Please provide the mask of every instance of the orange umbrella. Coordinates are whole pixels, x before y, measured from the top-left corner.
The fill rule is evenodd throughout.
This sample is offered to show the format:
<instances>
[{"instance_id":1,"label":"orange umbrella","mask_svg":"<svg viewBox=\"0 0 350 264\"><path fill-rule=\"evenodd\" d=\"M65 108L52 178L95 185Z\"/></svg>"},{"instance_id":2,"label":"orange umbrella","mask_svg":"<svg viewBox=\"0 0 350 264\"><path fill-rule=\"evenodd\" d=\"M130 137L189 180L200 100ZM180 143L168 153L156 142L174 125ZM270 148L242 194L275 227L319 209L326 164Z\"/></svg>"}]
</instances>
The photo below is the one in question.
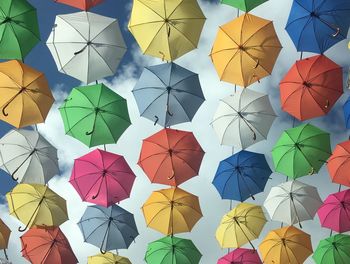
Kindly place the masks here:
<instances>
[{"instance_id":1,"label":"orange umbrella","mask_svg":"<svg viewBox=\"0 0 350 264\"><path fill-rule=\"evenodd\" d=\"M5 223L0 219L0 249L3 249L6 259L9 259L7 258L6 249L8 248L8 244L11 231Z\"/></svg>"},{"instance_id":2,"label":"orange umbrella","mask_svg":"<svg viewBox=\"0 0 350 264\"><path fill-rule=\"evenodd\" d=\"M350 140L348 140L338 144L335 148L327 163L327 168L329 172L332 182L336 183L350 187L350 177L349 173L350 169Z\"/></svg>"}]
</instances>

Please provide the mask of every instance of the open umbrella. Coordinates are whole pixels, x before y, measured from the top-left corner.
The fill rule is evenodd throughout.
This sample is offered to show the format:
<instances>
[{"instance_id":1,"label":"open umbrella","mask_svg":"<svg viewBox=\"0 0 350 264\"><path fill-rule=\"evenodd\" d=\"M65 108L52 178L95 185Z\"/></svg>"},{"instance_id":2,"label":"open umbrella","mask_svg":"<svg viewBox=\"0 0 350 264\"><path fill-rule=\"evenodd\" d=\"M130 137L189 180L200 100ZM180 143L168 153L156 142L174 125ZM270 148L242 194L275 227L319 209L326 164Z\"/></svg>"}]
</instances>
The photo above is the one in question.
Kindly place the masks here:
<instances>
[{"instance_id":1,"label":"open umbrella","mask_svg":"<svg viewBox=\"0 0 350 264\"><path fill-rule=\"evenodd\" d=\"M132 264L128 258L117 255L110 252L106 252L105 254L101 254L93 256L88 257L88 264Z\"/></svg>"},{"instance_id":2,"label":"open umbrella","mask_svg":"<svg viewBox=\"0 0 350 264\"><path fill-rule=\"evenodd\" d=\"M197 74L186 69L174 63L167 63L154 66L145 67L137 83L132 91L135 97L139 109L140 115L153 121L165 127L185 122L190 122L199 108L205 100Z\"/></svg>"},{"instance_id":3,"label":"open umbrella","mask_svg":"<svg viewBox=\"0 0 350 264\"><path fill-rule=\"evenodd\" d=\"M336 183L350 187L350 177L349 173L350 169L350 140L347 140L336 145L336 146L332 154L328 160L327 164L327 168L331 178L332 182Z\"/></svg>"},{"instance_id":4,"label":"open umbrella","mask_svg":"<svg viewBox=\"0 0 350 264\"><path fill-rule=\"evenodd\" d=\"M350 263L350 258L349 254L350 248L350 235L338 234L325 239L321 240L318 245L313 255L313 259L316 264L336 264L343 263L341 264Z\"/></svg>"},{"instance_id":5,"label":"open umbrella","mask_svg":"<svg viewBox=\"0 0 350 264\"><path fill-rule=\"evenodd\" d=\"M268 95L250 90L244 89L237 92L220 100L220 102L213 119L212 125L219 138L221 144L244 149L254 144L267 138L268 133L276 117L276 115L271 105Z\"/></svg>"},{"instance_id":6,"label":"open umbrella","mask_svg":"<svg viewBox=\"0 0 350 264\"><path fill-rule=\"evenodd\" d=\"M237 248L219 259L217 263L218 264L230 264L234 263L235 264L262 264L261 260L257 251L253 249Z\"/></svg>"},{"instance_id":7,"label":"open umbrella","mask_svg":"<svg viewBox=\"0 0 350 264\"><path fill-rule=\"evenodd\" d=\"M8 258L6 250L8 247L9 239L11 232L11 231L7 225L0 219L0 249L2 249L7 260Z\"/></svg>"},{"instance_id":8,"label":"open umbrella","mask_svg":"<svg viewBox=\"0 0 350 264\"><path fill-rule=\"evenodd\" d=\"M56 16L55 24L49 37L46 43L55 61L59 71L75 78L83 82L88 83L95 81L108 76L114 75L121 60L127 49L117 21L116 19L88 12L80 12L76 13Z\"/></svg>"},{"instance_id":9,"label":"open umbrella","mask_svg":"<svg viewBox=\"0 0 350 264\"><path fill-rule=\"evenodd\" d=\"M350 97L348 97L347 101L344 103L343 108L344 115L346 128L350 128ZM350 74L349 77L350 79Z\"/></svg>"},{"instance_id":10,"label":"open umbrella","mask_svg":"<svg viewBox=\"0 0 350 264\"><path fill-rule=\"evenodd\" d=\"M222 5L223 4L226 4L239 9L245 12L249 12L250 11L256 7L269 0L221 0Z\"/></svg>"},{"instance_id":11,"label":"open umbrella","mask_svg":"<svg viewBox=\"0 0 350 264\"><path fill-rule=\"evenodd\" d=\"M44 122L49 111L54 101L53 97L44 74L16 60L10 60L12 61L0 62L0 119L18 128Z\"/></svg>"},{"instance_id":12,"label":"open umbrella","mask_svg":"<svg viewBox=\"0 0 350 264\"><path fill-rule=\"evenodd\" d=\"M172 61L197 47L203 26L205 21L205 17L202 12L199 5L196 0L176 1L169 2L165 0L153 1L134 0L128 27L139 45L143 53L152 56L162 58L163 60Z\"/></svg>"},{"instance_id":13,"label":"open umbrella","mask_svg":"<svg viewBox=\"0 0 350 264\"><path fill-rule=\"evenodd\" d=\"M64 4L72 6L78 8L82 10L88 10L93 7L103 2L103 0L54 0L55 2Z\"/></svg>"},{"instance_id":14,"label":"open umbrella","mask_svg":"<svg viewBox=\"0 0 350 264\"><path fill-rule=\"evenodd\" d=\"M70 135L83 143L89 147L91 147L103 144L116 143L119 138L130 125L131 124L128 111L126 100L103 84L95 84L97 85L75 87L59 109L63 120L66 134Z\"/></svg>"}]
</instances>

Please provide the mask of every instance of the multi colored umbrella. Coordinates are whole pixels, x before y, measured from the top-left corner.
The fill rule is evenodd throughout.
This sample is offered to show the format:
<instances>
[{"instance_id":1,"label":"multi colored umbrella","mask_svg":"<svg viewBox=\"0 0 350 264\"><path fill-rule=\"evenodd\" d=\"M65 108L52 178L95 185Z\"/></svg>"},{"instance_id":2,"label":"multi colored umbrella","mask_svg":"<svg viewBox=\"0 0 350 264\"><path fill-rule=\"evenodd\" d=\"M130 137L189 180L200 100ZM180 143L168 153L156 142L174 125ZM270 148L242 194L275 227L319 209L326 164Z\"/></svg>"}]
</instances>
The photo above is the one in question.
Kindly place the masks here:
<instances>
[{"instance_id":1,"label":"multi colored umbrella","mask_svg":"<svg viewBox=\"0 0 350 264\"><path fill-rule=\"evenodd\" d=\"M346 128L350 128L350 97L348 97L348 98L344 105L343 104L343 109L345 121ZM349 77L350 79L350 74Z\"/></svg>"},{"instance_id":2,"label":"multi colored umbrella","mask_svg":"<svg viewBox=\"0 0 350 264\"><path fill-rule=\"evenodd\" d=\"M55 2L64 4L72 6L78 8L82 10L88 10L93 7L103 2L103 0L54 0Z\"/></svg>"},{"instance_id":3,"label":"multi colored umbrella","mask_svg":"<svg viewBox=\"0 0 350 264\"><path fill-rule=\"evenodd\" d=\"M350 251L350 235L338 234L325 239L321 240L318 245L313 255L313 259L316 264L327 264L350 263L349 249Z\"/></svg>"},{"instance_id":4,"label":"multi colored umbrella","mask_svg":"<svg viewBox=\"0 0 350 264\"><path fill-rule=\"evenodd\" d=\"M219 259L217 263L218 264L230 264L234 263L241 264L262 264L261 260L257 251L258 250L253 249L237 248Z\"/></svg>"},{"instance_id":5,"label":"multi colored umbrella","mask_svg":"<svg viewBox=\"0 0 350 264\"><path fill-rule=\"evenodd\" d=\"M153 121L165 127L185 122L190 122L193 118L199 108L205 100L197 74L186 69L174 63L167 63L154 66L145 67L141 75L132 92L134 95L139 109L140 115Z\"/></svg>"},{"instance_id":6,"label":"multi colored umbrella","mask_svg":"<svg viewBox=\"0 0 350 264\"><path fill-rule=\"evenodd\" d=\"M177 186L191 178L198 175L204 152L194 136L192 132L188 132L166 128L143 140L143 142L138 164L144 171L152 183L159 183L168 185Z\"/></svg>"},{"instance_id":7,"label":"multi colored umbrella","mask_svg":"<svg viewBox=\"0 0 350 264\"><path fill-rule=\"evenodd\" d=\"M26 65L19 61L13 60L0 63L0 119L18 128L44 122L49 111L54 101L53 97L44 74Z\"/></svg>"},{"instance_id":8,"label":"multi colored umbrella","mask_svg":"<svg viewBox=\"0 0 350 264\"><path fill-rule=\"evenodd\" d=\"M8 247L9 239L11 232L11 231L7 225L0 219L0 250L1 248L4 252L4 256L5 254L6 259L8 259L7 255L6 250Z\"/></svg>"},{"instance_id":9,"label":"multi colored umbrella","mask_svg":"<svg viewBox=\"0 0 350 264\"><path fill-rule=\"evenodd\" d=\"M128 111L126 100L103 84L95 84L97 85L75 87L59 109L63 120L66 134L67 134L77 139L89 147L91 147L103 144L116 143L119 138L130 125L131 124Z\"/></svg>"},{"instance_id":10,"label":"multi colored umbrella","mask_svg":"<svg viewBox=\"0 0 350 264\"><path fill-rule=\"evenodd\" d=\"M349 173L350 169L350 140L337 144L332 154L328 160L327 164L327 168L329 173L332 180L332 182L336 183L350 187L350 177Z\"/></svg>"},{"instance_id":11,"label":"multi colored umbrella","mask_svg":"<svg viewBox=\"0 0 350 264\"><path fill-rule=\"evenodd\" d=\"M249 12L250 11L256 7L269 0L221 0L222 5L223 4L226 4L239 9L245 12Z\"/></svg>"},{"instance_id":12,"label":"multi colored umbrella","mask_svg":"<svg viewBox=\"0 0 350 264\"><path fill-rule=\"evenodd\" d=\"M105 254L101 254L93 256L88 257L88 264L132 264L128 258L117 255L110 252L106 252Z\"/></svg>"}]
</instances>

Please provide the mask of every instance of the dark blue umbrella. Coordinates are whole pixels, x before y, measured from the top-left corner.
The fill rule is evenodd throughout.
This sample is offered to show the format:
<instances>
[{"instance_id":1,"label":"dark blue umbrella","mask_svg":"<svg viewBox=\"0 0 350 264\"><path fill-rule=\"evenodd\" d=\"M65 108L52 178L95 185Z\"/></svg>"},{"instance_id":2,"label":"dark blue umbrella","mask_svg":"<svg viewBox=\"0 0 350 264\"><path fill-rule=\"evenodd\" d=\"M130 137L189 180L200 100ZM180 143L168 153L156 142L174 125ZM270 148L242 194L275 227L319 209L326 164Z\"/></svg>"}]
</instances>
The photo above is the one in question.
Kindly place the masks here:
<instances>
[{"instance_id":1,"label":"dark blue umbrella","mask_svg":"<svg viewBox=\"0 0 350 264\"><path fill-rule=\"evenodd\" d=\"M286 27L287 31L295 45L298 51L304 51L318 53L323 53L328 49L340 41L346 39L350 24L350 0L294 0Z\"/></svg>"},{"instance_id":2,"label":"dark blue umbrella","mask_svg":"<svg viewBox=\"0 0 350 264\"><path fill-rule=\"evenodd\" d=\"M212 183L218 191L222 199L236 200L242 202L251 196L254 200L254 195L263 191L268 180L272 172L263 154L256 153L243 150L220 162L216 174Z\"/></svg>"},{"instance_id":3,"label":"dark blue umbrella","mask_svg":"<svg viewBox=\"0 0 350 264\"><path fill-rule=\"evenodd\" d=\"M350 96L345 103L343 107L346 128L350 128Z\"/></svg>"}]
</instances>

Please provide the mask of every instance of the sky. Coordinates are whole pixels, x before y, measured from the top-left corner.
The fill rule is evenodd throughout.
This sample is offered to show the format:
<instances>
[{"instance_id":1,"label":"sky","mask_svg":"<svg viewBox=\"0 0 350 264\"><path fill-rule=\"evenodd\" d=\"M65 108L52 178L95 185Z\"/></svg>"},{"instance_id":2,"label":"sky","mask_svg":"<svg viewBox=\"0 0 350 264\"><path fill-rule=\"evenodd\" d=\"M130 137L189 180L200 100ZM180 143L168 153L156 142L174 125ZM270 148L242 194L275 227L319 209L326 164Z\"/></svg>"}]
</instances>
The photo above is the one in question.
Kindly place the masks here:
<instances>
[{"instance_id":1,"label":"sky","mask_svg":"<svg viewBox=\"0 0 350 264\"><path fill-rule=\"evenodd\" d=\"M228 251L221 250L215 238L215 231L223 215L229 211L229 201L222 201L211 183L220 160L227 158L232 152L231 147L221 146L210 124L220 98L230 95L234 92L233 85L220 81L208 56L219 25L226 23L235 18L237 11L229 6L203 1L199 2L207 18L198 48L175 61L180 65L199 74L201 84L206 100L191 123L174 126L174 128L192 131L206 153L198 176L181 185L183 189L199 196L203 213L203 217L190 233L179 234L178 237L191 238L203 255L201 263L206 264L216 263L217 259ZM131 6L130 1L118 0L108 0L90 11L109 16L118 18L129 50L121 63L117 76L104 80L105 84L127 99L132 124L126 131L117 144L107 146L107 150L124 156L137 176L130 199L121 202L120 206L134 213L140 235L128 250L119 250L120 255L128 256L133 263L138 264L144 263L143 259L148 243L163 236L156 231L147 228L140 209L153 190L166 188L166 186L151 183L137 164L142 140L160 130L161 126L153 126L152 122L140 117L131 91L137 80L143 66L160 64L162 60L142 55L133 38L126 27ZM53 3L52 1L32 0L31 3L37 7L40 21L42 41L24 61L30 65L44 72L49 80L56 102L52 108L45 123L38 126L40 131L58 150L61 174L49 181L49 187L67 200L69 220L60 227L66 235L80 263L86 263L87 256L99 253L98 248L83 242L83 238L76 224L79 220L88 204L81 201L78 195L68 182L74 159L88 153L89 149L78 141L64 134L63 124L57 109L65 98L72 87L80 85L78 81L59 73L45 44L56 14L76 12L76 9ZM247 150L266 154L266 157L272 169L271 150L274 144L284 130L292 126L292 118L280 110L278 83L299 56L292 42L284 29L292 1L270 0L251 12L254 14L273 21L283 47L272 75L251 86L249 89L268 93L274 109L278 116L268 136L268 140L260 142ZM331 133L332 147L348 138L350 132L345 129L342 106L349 95L348 90L344 88L345 93L326 117L313 119L309 122ZM8 251L10 259L17 264L27 263L20 255L19 234L16 229L21 223L9 215L5 203L0 208L0 216L13 230ZM322 199L339 188L331 182L325 167L316 175L304 177L300 181L317 187ZM347 41L342 41L328 51L326 55L343 67L346 74L350 64L350 53L347 47ZM314 249L322 238L329 236L329 230L320 227L319 220L316 216L313 221L306 221L303 225L303 230L311 235ZM262 204L272 186L275 186L285 181L285 176L274 172L263 193L257 195L255 201L248 199L248 203ZM279 222L269 221L258 239L251 242L257 246L268 232L280 226ZM11 180L5 175L1 175L0 191L4 194L8 190ZM9 127L0 123L0 134L5 134ZM310 257L306 263L313 263ZM314 55L305 53L304 57ZM250 248L248 243L245 247Z\"/></svg>"}]
</instances>

